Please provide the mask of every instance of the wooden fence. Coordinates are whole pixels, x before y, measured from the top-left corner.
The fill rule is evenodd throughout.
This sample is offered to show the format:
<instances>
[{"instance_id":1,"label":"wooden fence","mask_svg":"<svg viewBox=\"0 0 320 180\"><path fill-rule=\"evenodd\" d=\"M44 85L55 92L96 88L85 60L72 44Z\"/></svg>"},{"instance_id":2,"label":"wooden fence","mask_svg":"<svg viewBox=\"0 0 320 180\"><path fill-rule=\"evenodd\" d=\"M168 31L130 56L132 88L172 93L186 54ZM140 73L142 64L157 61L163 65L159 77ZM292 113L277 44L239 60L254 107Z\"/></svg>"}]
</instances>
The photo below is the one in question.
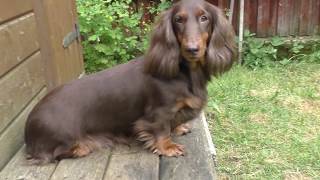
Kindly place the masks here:
<instances>
[{"instance_id":1,"label":"wooden fence","mask_svg":"<svg viewBox=\"0 0 320 180\"><path fill-rule=\"evenodd\" d=\"M258 37L268 37L277 35L282 36L306 36L315 35L320 33L320 0L245 0L244 21L244 27L252 32L257 34ZM229 11L231 0L206 0L209 2L219 7L225 11ZM233 26L238 33L239 7L240 0L235 0L233 19ZM135 0L135 2L144 6L151 6L155 3L159 3L161 0ZM146 19L150 18L150 14L146 14Z\"/></svg>"},{"instance_id":2,"label":"wooden fence","mask_svg":"<svg viewBox=\"0 0 320 180\"><path fill-rule=\"evenodd\" d=\"M258 37L268 37L277 35L282 36L305 36L319 34L320 30L319 28L320 22L320 0L245 0L244 21L244 26L252 32L256 33ZM230 0L207 0L225 10L230 8ZM238 29L239 4L240 0L235 0L233 23L235 29Z\"/></svg>"}]
</instances>

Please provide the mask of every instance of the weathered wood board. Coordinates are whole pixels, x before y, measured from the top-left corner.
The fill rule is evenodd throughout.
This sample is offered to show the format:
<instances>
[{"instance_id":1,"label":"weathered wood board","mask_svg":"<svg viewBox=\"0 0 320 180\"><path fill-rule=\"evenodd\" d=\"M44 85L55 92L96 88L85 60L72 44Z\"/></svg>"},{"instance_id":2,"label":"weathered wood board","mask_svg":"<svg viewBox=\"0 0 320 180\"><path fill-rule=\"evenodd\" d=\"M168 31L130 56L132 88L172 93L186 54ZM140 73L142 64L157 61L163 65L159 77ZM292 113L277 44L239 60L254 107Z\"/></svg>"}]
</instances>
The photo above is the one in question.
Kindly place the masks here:
<instances>
[{"instance_id":1,"label":"weathered wood board","mask_svg":"<svg viewBox=\"0 0 320 180\"><path fill-rule=\"evenodd\" d=\"M0 179L3 180L46 180L50 179L51 175L55 169L57 164L53 163L49 164L40 166L34 165L29 165L26 160L25 155L25 147L22 147L18 152L11 160L8 164L0 173Z\"/></svg>"},{"instance_id":2,"label":"weathered wood board","mask_svg":"<svg viewBox=\"0 0 320 180\"><path fill-rule=\"evenodd\" d=\"M0 94L0 134L14 118L30 101L40 90L45 84L44 69L43 64L41 60L41 54L38 52L32 56L0 80L0 85L1 89Z\"/></svg>"},{"instance_id":3,"label":"weathered wood board","mask_svg":"<svg viewBox=\"0 0 320 180\"><path fill-rule=\"evenodd\" d=\"M208 140L206 136L205 131L203 124L203 118L200 118L193 121L193 127L192 132L184 136L176 138L175 142L179 143L184 145L186 153L184 157L172 158L166 157L162 157L160 163L160 180L207 180L211 180L216 179L215 174L214 167L214 163L209 148Z\"/></svg>"},{"instance_id":4,"label":"weathered wood board","mask_svg":"<svg viewBox=\"0 0 320 180\"><path fill-rule=\"evenodd\" d=\"M89 155L85 157L76 159L67 159L60 161L56 169L51 178L51 180L81 180L79 179L88 180L100 180L103 178L106 167L110 157L110 150L106 149L102 149Z\"/></svg>"},{"instance_id":5,"label":"weathered wood board","mask_svg":"<svg viewBox=\"0 0 320 180\"><path fill-rule=\"evenodd\" d=\"M320 33L320 0L245 0L245 6L244 17L245 29L251 31L249 32L254 33L259 37L271 37L276 35L281 36L308 36L318 34ZM209 2L221 8L228 16L229 13L230 5L231 0L206 0ZM239 26L239 11L240 13L239 4L240 0L235 0L234 3L235 3L232 23L234 28L237 33ZM142 1L148 1L146 0L139 0ZM148 19L148 14L146 18Z\"/></svg>"},{"instance_id":6,"label":"weathered wood board","mask_svg":"<svg viewBox=\"0 0 320 180\"><path fill-rule=\"evenodd\" d=\"M24 60L39 49L39 45L37 35L36 23L35 18L33 13L31 13L26 15L0 26L0 53L1 57L0 66L0 77L18 64Z\"/></svg>"},{"instance_id":7,"label":"weathered wood board","mask_svg":"<svg viewBox=\"0 0 320 180\"><path fill-rule=\"evenodd\" d=\"M77 15L75 5L75 1L71 0L30 0L33 2L36 19L37 23L39 40L41 48L41 52L46 59L45 60L47 83L48 89L50 90L59 85L76 78L83 73L83 61L82 57L81 44L79 40L75 40L66 48L64 48L62 43L67 34L76 30L75 28L77 23L76 16ZM53 7L60 7L58 8L51 8Z\"/></svg>"},{"instance_id":8,"label":"weathered wood board","mask_svg":"<svg viewBox=\"0 0 320 180\"><path fill-rule=\"evenodd\" d=\"M32 4L30 0L1 0L0 13L0 24L5 21L9 19L11 19L20 15L28 12L32 10Z\"/></svg>"},{"instance_id":9,"label":"weathered wood board","mask_svg":"<svg viewBox=\"0 0 320 180\"><path fill-rule=\"evenodd\" d=\"M140 180L144 179L151 180L157 180L159 174L158 169L159 171L159 156L153 154L144 150L140 147L134 146L130 148L129 147L121 146L120 148L116 148L113 152L105 175L104 180L110 180L114 179L121 180Z\"/></svg>"},{"instance_id":10,"label":"weathered wood board","mask_svg":"<svg viewBox=\"0 0 320 180\"><path fill-rule=\"evenodd\" d=\"M25 124L27 117L33 108L41 98L45 95L47 91L44 87L33 99L30 103L18 116L13 122L6 130L5 132L0 135L0 156L1 154L0 163L0 169L5 166L5 165L15 153L16 153L23 143L24 131Z\"/></svg>"}]
</instances>

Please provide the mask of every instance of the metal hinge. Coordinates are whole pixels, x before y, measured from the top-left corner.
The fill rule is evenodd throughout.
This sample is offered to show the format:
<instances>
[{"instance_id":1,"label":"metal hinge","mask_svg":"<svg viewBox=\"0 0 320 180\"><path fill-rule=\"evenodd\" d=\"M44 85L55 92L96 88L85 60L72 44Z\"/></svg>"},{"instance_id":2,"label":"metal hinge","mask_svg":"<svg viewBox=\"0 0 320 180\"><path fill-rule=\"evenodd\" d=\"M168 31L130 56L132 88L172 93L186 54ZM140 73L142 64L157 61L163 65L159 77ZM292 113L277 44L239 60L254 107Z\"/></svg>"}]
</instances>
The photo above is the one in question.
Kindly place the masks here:
<instances>
[{"instance_id":1,"label":"metal hinge","mask_svg":"<svg viewBox=\"0 0 320 180\"><path fill-rule=\"evenodd\" d=\"M63 40L63 47L66 48L71 44L72 44L73 41L78 40L79 40L80 36L80 32L78 24L75 24L75 28L74 31L71 32L66 35Z\"/></svg>"}]
</instances>

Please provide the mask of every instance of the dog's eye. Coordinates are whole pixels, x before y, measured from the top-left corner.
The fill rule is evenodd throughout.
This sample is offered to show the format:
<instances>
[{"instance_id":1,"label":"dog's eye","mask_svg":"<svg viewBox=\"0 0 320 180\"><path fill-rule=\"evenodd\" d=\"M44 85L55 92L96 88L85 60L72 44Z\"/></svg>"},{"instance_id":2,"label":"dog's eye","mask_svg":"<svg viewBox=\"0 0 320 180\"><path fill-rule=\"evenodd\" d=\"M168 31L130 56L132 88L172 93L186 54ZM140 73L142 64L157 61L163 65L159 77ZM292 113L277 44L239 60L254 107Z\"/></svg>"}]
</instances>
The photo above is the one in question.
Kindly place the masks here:
<instances>
[{"instance_id":1,"label":"dog's eye","mask_svg":"<svg viewBox=\"0 0 320 180\"><path fill-rule=\"evenodd\" d=\"M176 16L174 19L175 22L178 23L182 23L183 22L183 18L180 16Z\"/></svg>"},{"instance_id":2,"label":"dog's eye","mask_svg":"<svg viewBox=\"0 0 320 180\"><path fill-rule=\"evenodd\" d=\"M208 17L204 15L200 17L200 21L202 22L206 22L208 19Z\"/></svg>"}]
</instances>

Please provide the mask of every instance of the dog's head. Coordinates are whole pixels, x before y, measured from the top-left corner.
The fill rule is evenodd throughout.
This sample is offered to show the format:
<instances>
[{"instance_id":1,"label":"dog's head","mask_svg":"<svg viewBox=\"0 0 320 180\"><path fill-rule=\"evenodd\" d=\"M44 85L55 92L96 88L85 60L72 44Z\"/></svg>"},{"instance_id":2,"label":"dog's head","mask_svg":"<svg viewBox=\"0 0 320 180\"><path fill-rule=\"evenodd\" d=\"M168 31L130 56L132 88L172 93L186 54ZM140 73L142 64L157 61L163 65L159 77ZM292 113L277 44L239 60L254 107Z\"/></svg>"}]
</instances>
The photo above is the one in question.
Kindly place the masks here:
<instances>
[{"instance_id":1,"label":"dog's head","mask_svg":"<svg viewBox=\"0 0 320 180\"><path fill-rule=\"evenodd\" d=\"M217 75L227 70L231 67L235 54L236 56L235 45L235 36L234 31L231 25L226 19L224 15L220 9L209 3L201 0L182 0L174 5L173 7L162 14L158 23L156 26L151 39L150 47L146 55L145 67L145 71L153 75L168 78L175 77L179 71L179 64L181 60L186 60L189 64L203 67L210 74Z\"/></svg>"}]
</instances>

